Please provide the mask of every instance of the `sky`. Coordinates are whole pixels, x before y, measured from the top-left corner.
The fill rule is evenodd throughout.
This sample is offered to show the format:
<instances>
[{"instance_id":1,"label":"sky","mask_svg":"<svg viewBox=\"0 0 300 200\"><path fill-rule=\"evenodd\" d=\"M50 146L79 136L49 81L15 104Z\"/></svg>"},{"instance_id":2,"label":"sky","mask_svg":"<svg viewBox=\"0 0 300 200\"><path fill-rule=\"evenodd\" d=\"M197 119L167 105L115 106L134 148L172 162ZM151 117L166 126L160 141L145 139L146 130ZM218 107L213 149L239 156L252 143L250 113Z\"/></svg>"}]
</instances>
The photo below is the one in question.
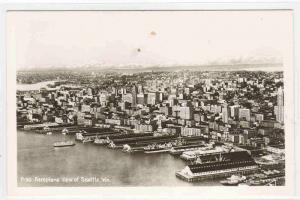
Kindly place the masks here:
<instances>
[{"instance_id":1,"label":"sky","mask_svg":"<svg viewBox=\"0 0 300 200\"><path fill-rule=\"evenodd\" d=\"M155 66L201 65L212 64L272 62L284 62L290 55L293 42L292 11L32 11L9 11L7 15L7 55L8 65L20 69L62 67L96 66L100 68L110 66L123 67L138 66L142 67Z\"/></svg>"}]
</instances>

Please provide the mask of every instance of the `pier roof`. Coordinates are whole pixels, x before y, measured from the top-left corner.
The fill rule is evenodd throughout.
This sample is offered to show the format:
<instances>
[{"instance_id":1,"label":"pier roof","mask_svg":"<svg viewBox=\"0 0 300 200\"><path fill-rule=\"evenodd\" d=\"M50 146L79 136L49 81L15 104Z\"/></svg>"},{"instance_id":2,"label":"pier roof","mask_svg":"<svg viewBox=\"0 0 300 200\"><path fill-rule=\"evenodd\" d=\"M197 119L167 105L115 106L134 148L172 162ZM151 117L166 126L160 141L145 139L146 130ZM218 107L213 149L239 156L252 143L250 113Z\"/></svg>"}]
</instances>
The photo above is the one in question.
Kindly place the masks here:
<instances>
[{"instance_id":1,"label":"pier roof","mask_svg":"<svg viewBox=\"0 0 300 200\"><path fill-rule=\"evenodd\" d=\"M247 161L226 161L211 163L198 164L194 165L189 165L190 170L194 173L196 173L212 171L222 170L234 168L252 166L257 165L254 160L249 160Z\"/></svg>"},{"instance_id":2,"label":"pier roof","mask_svg":"<svg viewBox=\"0 0 300 200\"><path fill-rule=\"evenodd\" d=\"M225 156L227 157L225 161L216 162L210 163L196 164L188 165L188 166L193 173L205 172L210 171L214 171L227 169L241 167L251 166L256 165L256 164L253 158L245 151L240 151L242 152L235 152L229 153Z\"/></svg>"}]
</instances>

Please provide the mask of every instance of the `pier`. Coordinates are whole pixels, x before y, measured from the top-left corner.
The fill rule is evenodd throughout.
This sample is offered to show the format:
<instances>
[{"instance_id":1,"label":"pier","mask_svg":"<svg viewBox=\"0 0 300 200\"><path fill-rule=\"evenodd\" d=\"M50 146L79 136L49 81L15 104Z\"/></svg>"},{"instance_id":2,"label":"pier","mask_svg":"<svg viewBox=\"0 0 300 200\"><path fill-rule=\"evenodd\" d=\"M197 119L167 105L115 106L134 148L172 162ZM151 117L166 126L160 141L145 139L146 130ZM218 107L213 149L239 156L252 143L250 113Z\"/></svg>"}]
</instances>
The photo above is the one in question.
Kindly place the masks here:
<instances>
[{"instance_id":1,"label":"pier","mask_svg":"<svg viewBox=\"0 0 300 200\"><path fill-rule=\"evenodd\" d=\"M234 152L230 153L225 161L220 161L205 163L200 163L188 165L180 171L178 171L174 174L179 178L189 182L200 181L206 179L211 179L222 178L237 174L245 175L257 172L259 169L258 165L255 162L251 157L246 151L240 152Z\"/></svg>"}]
</instances>

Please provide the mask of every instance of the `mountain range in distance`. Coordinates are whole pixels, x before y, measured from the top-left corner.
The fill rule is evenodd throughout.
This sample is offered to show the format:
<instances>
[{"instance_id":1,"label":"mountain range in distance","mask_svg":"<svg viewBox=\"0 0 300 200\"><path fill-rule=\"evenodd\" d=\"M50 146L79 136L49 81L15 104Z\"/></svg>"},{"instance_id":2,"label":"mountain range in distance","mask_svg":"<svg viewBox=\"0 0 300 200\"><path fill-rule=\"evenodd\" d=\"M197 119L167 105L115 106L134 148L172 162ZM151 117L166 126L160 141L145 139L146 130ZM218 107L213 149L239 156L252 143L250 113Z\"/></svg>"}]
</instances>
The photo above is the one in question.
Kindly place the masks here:
<instances>
[{"instance_id":1,"label":"mountain range in distance","mask_svg":"<svg viewBox=\"0 0 300 200\"><path fill-rule=\"evenodd\" d=\"M130 73L153 72L161 72L166 71L164 72L179 71L185 70L196 71L283 71L283 63L260 63L258 64L226 64L222 65L218 64L206 65L194 65L190 66L186 65L186 66L182 65L170 66L126 66L122 67L114 66L84 66L78 67L80 66L74 67L40 67L42 68L34 67L36 68L19 69L18 72L29 72L62 71L82 71L107 72L117 72Z\"/></svg>"}]
</instances>

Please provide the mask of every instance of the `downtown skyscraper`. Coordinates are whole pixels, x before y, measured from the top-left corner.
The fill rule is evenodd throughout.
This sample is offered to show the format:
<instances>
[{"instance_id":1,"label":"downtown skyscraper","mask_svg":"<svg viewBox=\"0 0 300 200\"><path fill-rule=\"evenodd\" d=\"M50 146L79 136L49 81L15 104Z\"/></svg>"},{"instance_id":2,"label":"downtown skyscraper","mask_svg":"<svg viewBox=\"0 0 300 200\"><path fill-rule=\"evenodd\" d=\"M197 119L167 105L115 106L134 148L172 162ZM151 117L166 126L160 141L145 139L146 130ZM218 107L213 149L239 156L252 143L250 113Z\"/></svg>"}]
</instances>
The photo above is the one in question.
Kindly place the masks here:
<instances>
[{"instance_id":1,"label":"downtown skyscraper","mask_svg":"<svg viewBox=\"0 0 300 200\"><path fill-rule=\"evenodd\" d=\"M137 87L135 84L132 88L132 107L136 107L137 103Z\"/></svg>"},{"instance_id":2,"label":"downtown skyscraper","mask_svg":"<svg viewBox=\"0 0 300 200\"><path fill-rule=\"evenodd\" d=\"M279 89L278 87L277 96L277 106L274 107L274 111L276 118L277 121L283 123L284 121L284 93L282 87L280 87Z\"/></svg>"}]
</instances>

